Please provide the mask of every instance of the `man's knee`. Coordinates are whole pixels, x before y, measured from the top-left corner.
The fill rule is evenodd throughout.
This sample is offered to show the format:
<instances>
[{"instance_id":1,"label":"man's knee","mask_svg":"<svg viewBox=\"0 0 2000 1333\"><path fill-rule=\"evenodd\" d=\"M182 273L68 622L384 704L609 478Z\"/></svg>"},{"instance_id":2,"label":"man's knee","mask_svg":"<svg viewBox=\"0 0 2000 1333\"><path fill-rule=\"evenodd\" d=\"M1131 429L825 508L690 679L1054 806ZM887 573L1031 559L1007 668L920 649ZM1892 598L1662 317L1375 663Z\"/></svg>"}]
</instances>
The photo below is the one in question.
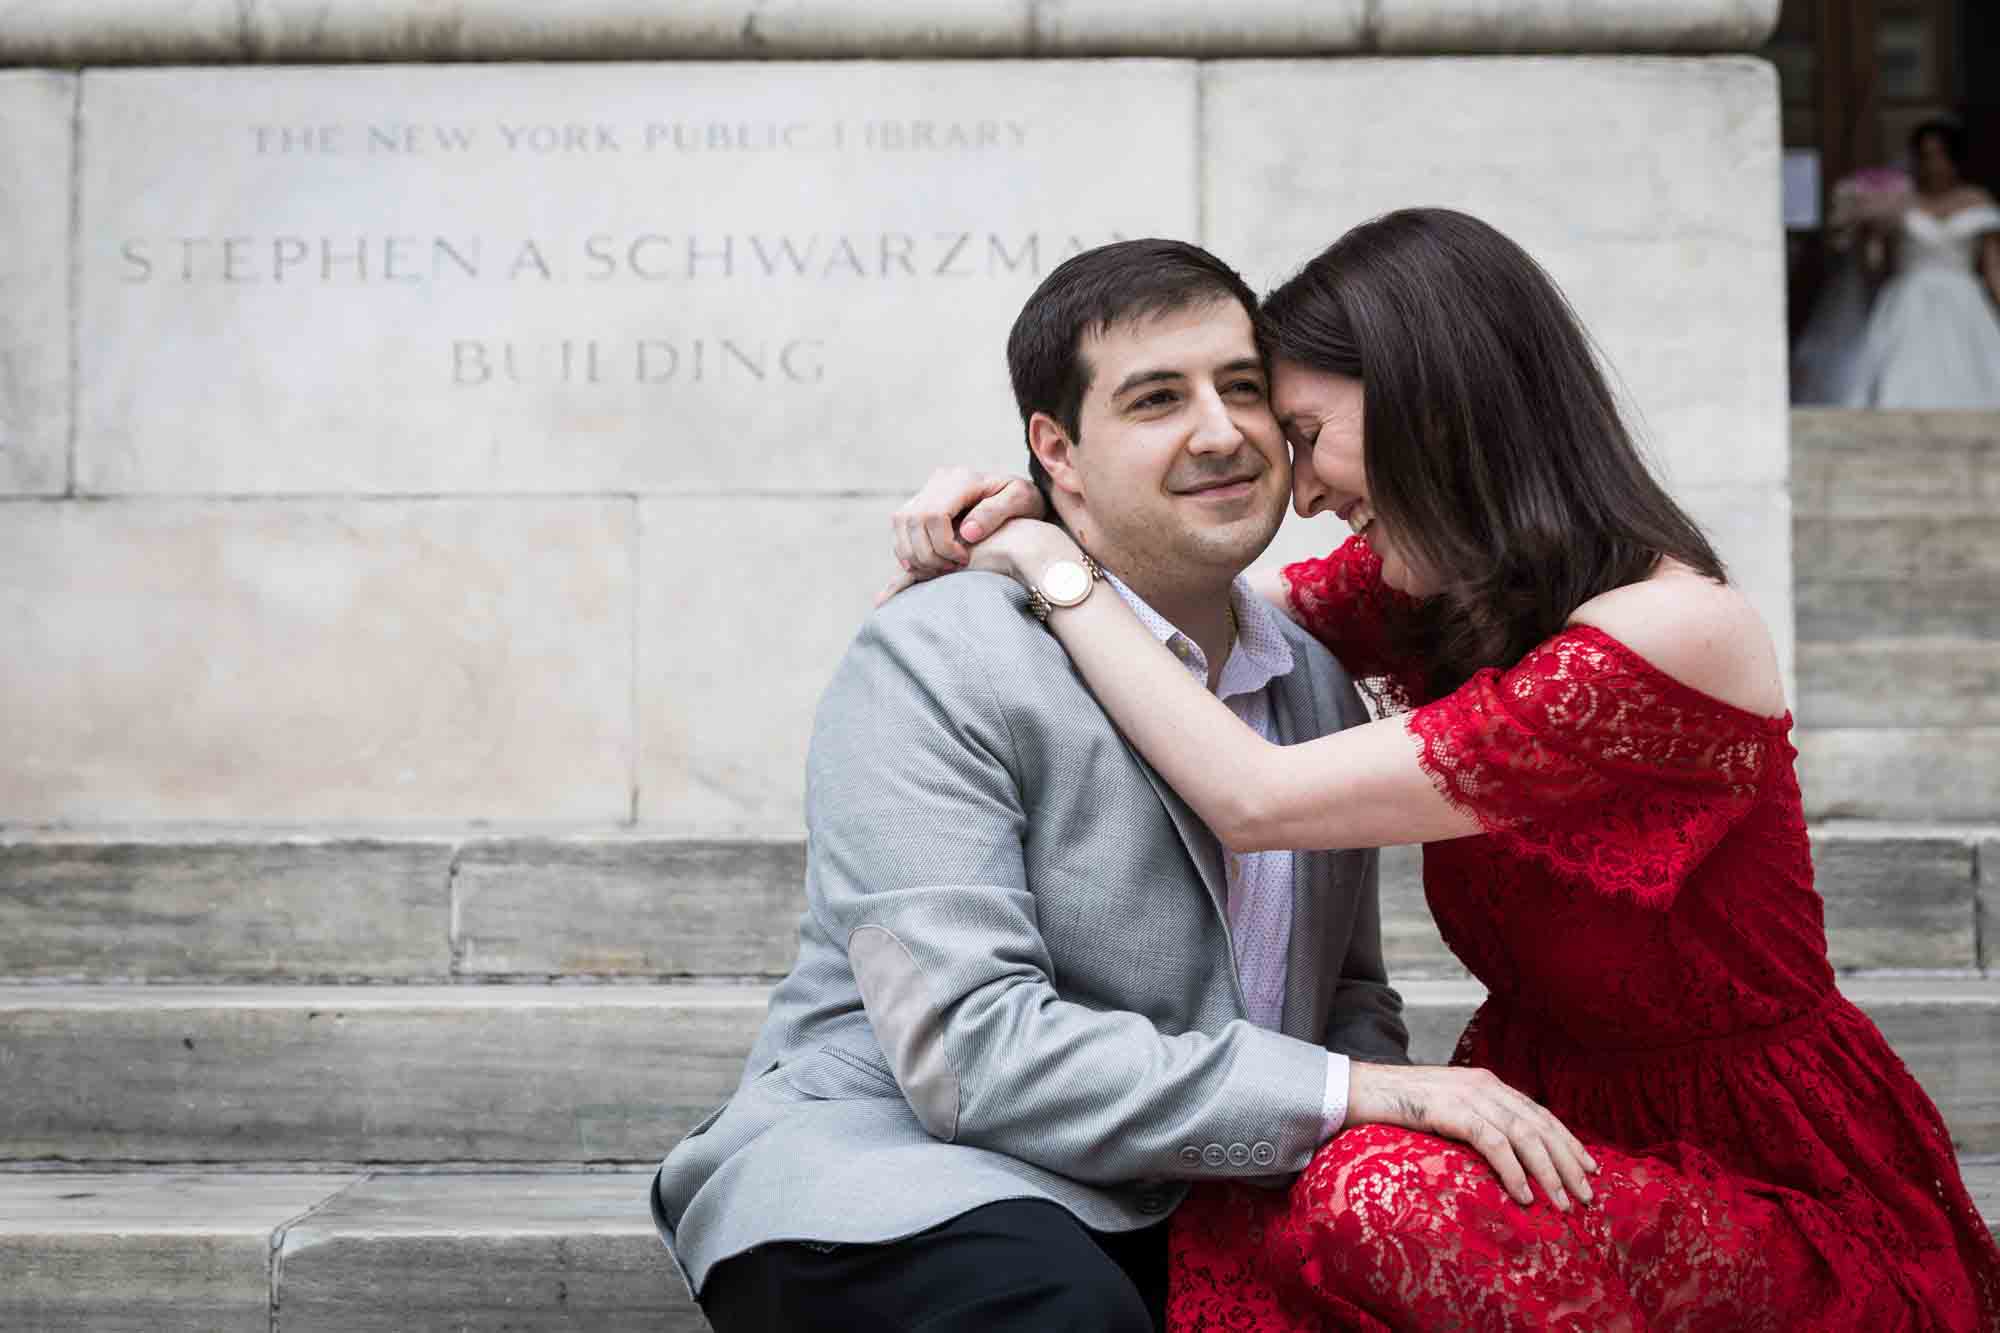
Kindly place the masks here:
<instances>
[{"instance_id":1,"label":"man's knee","mask_svg":"<svg viewBox=\"0 0 2000 1333\"><path fill-rule=\"evenodd\" d=\"M933 1333L1155 1333L1154 1316L1134 1280L1071 1214L1042 1201L1009 1201L979 1209L931 1230L893 1243L836 1246L825 1250L790 1243L768 1246L717 1264L703 1292L703 1304L713 1326L724 1333L750 1329L839 1330L888 1324Z\"/></svg>"},{"instance_id":2,"label":"man's knee","mask_svg":"<svg viewBox=\"0 0 2000 1333\"><path fill-rule=\"evenodd\" d=\"M998 1283L987 1294L977 1315L936 1326L936 1332L1001 1328L1074 1330L1078 1333L1154 1333L1154 1318L1134 1279L1075 1218L1053 1204L1015 1200L974 1214L967 1220L989 1232L995 1258L1012 1248L1014 1262L1005 1266L1019 1281Z\"/></svg>"},{"instance_id":3,"label":"man's knee","mask_svg":"<svg viewBox=\"0 0 2000 1333\"><path fill-rule=\"evenodd\" d=\"M992 1333L997 1330L1043 1333L1155 1333L1155 1322L1133 1284L1115 1265L1108 1264L1101 1270L1070 1268L1061 1273L1027 1278L1012 1286L997 1284L986 1290L969 1294L910 1326L914 1333Z\"/></svg>"},{"instance_id":4,"label":"man's knee","mask_svg":"<svg viewBox=\"0 0 2000 1333\"><path fill-rule=\"evenodd\" d=\"M1072 1269L1038 1309L1046 1328L1082 1332L1102 1330L1112 1333L1155 1333L1153 1318L1131 1278L1107 1259L1099 1267Z\"/></svg>"}]
</instances>

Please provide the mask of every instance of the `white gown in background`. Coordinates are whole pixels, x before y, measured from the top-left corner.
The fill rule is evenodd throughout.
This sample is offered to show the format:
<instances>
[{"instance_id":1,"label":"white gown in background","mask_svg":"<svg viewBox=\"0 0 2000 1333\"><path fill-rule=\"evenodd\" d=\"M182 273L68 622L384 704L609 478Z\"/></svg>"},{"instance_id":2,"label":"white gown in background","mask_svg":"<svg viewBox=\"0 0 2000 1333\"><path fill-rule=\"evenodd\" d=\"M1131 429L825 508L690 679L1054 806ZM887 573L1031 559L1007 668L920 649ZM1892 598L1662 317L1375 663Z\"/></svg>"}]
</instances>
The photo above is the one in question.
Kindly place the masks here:
<instances>
[{"instance_id":1,"label":"white gown in background","mask_svg":"<svg viewBox=\"0 0 2000 1333\"><path fill-rule=\"evenodd\" d=\"M1877 295L1846 392L1847 406L1922 409L2000 409L2000 318L1973 264L1985 234L2000 229L2000 209L1981 203L1939 220L1918 207L1907 210L1901 220L1894 272Z\"/></svg>"}]
</instances>

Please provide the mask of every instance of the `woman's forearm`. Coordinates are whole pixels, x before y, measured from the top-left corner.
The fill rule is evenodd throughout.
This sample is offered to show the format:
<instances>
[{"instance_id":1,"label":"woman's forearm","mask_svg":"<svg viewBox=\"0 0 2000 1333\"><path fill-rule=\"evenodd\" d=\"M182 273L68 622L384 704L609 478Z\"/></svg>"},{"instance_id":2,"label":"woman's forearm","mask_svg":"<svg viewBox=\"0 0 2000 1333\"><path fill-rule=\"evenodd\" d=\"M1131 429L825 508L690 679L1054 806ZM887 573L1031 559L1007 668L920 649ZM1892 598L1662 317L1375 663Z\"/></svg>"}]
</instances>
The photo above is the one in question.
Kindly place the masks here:
<instances>
[{"instance_id":1,"label":"woman's forearm","mask_svg":"<svg viewBox=\"0 0 2000 1333\"><path fill-rule=\"evenodd\" d=\"M1127 738L1229 849L1236 851L1373 847L1457 837L1478 831L1476 820L1444 799L1418 762L1416 745L1399 718L1379 720L1295 745L1275 745L1260 737L1166 652L1118 597L1099 594L1051 615L1049 622L1105 709Z\"/></svg>"},{"instance_id":2,"label":"woman's forearm","mask_svg":"<svg viewBox=\"0 0 2000 1333\"><path fill-rule=\"evenodd\" d=\"M1274 745L1249 727L1160 644L1116 593L1100 586L1076 605L1053 608L1047 621L1108 714L1132 744L1228 848L1236 851L1378 846L1453 837L1477 831L1475 820L1445 800L1419 764L1416 745L1399 719L1385 719L1293 745ZM1071 537L1049 524L1019 522L974 549L974 566L1006 573L1029 588L1042 587L1052 565L1083 558Z\"/></svg>"},{"instance_id":3,"label":"woman's forearm","mask_svg":"<svg viewBox=\"0 0 2000 1333\"><path fill-rule=\"evenodd\" d=\"M1078 606L1055 611L1048 621L1104 708L1125 735L1226 846L1241 850L1257 818L1256 794L1278 781L1282 750L1253 732L1160 645L1120 598L1103 589Z\"/></svg>"}]
</instances>

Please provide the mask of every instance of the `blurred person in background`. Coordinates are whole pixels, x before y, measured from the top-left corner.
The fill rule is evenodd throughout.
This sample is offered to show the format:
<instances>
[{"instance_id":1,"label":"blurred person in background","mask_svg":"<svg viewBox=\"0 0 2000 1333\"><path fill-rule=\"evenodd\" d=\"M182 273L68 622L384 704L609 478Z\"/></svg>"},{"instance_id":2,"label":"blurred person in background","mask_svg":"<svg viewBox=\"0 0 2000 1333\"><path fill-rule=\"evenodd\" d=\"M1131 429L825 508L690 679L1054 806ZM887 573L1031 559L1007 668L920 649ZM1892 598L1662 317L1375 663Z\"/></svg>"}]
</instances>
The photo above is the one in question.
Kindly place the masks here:
<instances>
[{"instance_id":1,"label":"blurred person in background","mask_svg":"<svg viewBox=\"0 0 2000 1333\"><path fill-rule=\"evenodd\" d=\"M1964 179L1967 144L1964 129L1951 120L1933 118L1914 128L1909 141L1916 188L1893 206L1869 209L1860 221L1870 266L1888 274L1874 302L1851 365L1839 366L1840 400L1845 406L1902 409L2000 409L2000 231L2000 210L1989 191Z\"/></svg>"},{"instance_id":2,"label":"blurred person in background","mask_svg":"<svg viewBox=\"0 0 2000 1333\"><path fill-rule=\"evenodd\" d=\"M1793 349L1791 371L1792 401L1799 405L1836 406L1846 403L1853 383L1879 277L1887 262L1887 236L1912 198L1913 186L1908 173L1898 167L1864 167L1841 178L1833 187L1828 229L1829 267Z\"/></svg>"}]
</instances>

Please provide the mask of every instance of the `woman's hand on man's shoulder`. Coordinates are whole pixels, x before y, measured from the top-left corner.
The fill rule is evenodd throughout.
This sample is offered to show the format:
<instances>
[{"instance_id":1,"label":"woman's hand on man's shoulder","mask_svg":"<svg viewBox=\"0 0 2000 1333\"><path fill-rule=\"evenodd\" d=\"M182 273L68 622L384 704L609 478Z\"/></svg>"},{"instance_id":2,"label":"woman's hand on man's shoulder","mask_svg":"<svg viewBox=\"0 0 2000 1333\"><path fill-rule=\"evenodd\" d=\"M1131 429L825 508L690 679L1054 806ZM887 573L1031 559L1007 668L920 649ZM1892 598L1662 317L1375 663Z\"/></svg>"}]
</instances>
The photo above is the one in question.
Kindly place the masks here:
<instances>
[{"instance_id":1,"label":"woman's hand on man's shoulder","mask_svg":"<svg viewBox=\"0 0 2000 1333\"><path fill-rule=\"evenodd\" d=\"M1676 562L1667 562L1648 579L1609 591L1580 606L1569 620L1604 631L1661 671L1684 684L1739 709L1766 716L1782 715L1787 706L1774 644L1763 618L1738 587L1713 581Z\"/></svg>"},{"instance_id":2,"label":"woman's hand on man's shoulder","mask_svg":"<svg viewBox=\"0 0 2000 1333\"><path fill-rule=\"evenodd\" d=\"M877 606L912 584L966 567L972 563L972 547L1015 518L1044 518L1045 506L1040 492L1029 479L998 473L983 473L959 466L937 469L920 490L891 515L892 549L899 571L876 597Z\"/></svg>"}]
</instances>

